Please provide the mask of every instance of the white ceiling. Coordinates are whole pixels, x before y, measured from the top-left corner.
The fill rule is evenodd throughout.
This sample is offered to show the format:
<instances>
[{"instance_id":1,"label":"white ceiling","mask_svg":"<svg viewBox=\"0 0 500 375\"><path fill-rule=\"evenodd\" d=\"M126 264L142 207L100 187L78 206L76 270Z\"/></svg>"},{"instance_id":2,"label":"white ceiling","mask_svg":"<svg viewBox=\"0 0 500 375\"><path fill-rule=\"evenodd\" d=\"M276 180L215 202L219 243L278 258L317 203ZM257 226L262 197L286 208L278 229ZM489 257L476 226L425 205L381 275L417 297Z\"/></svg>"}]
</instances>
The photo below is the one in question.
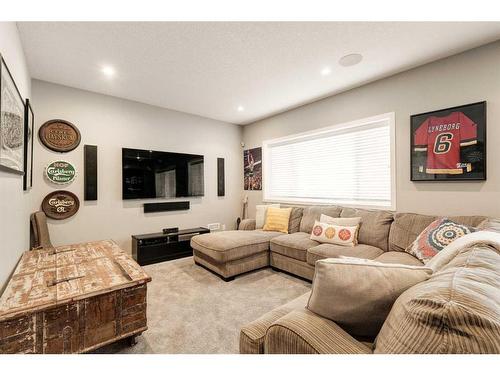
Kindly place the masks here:
<instances>
[{"instance_id":1,"label":"white ceiling","mask_svg":"<svg viewBox=\"0 0 500 375\"><path fill-rule=\"evenodd\" d=\"M470 22L428 23L323 22L305 23L253 22L249 23L229 22L212 23L202 22L113 22L96 23L19 22L18 25L32 78L48 81L238 124L245 124L356 86L493 41L500 39L500 22L490 23ZM338 64L339 58L349 53L361 53L364 57L360 65L344 68ZM117 74L113 79L105 78L100 69L107 63L115 68ZM332 74L325 76L319 74L324 67L331 67ZM246 109L242 112L236 111L239 104Z\"/></svg>"}]
</instances>

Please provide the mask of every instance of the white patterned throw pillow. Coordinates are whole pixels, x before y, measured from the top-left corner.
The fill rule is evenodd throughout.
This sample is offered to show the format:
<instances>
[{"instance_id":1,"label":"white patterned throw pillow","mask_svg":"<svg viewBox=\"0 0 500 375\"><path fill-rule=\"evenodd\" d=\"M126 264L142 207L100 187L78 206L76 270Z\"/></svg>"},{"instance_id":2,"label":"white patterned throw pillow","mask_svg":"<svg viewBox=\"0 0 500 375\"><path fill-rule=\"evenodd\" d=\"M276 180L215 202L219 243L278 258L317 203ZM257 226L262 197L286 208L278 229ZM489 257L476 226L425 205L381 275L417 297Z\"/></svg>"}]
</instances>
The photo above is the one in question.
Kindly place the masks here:
<instances>
[{"instance_id":1,"label":"white patterned throw pillow","mask_svg":"<svg viewBox=\"0 0 500 375\"><path fill-rule=\"evenodd\" d=\"M354 226L337 225L331 224L323 223L319 221L315 221L310 238L321 243L328 243L340 245L345 246L353 246L357 245L358 225Z\"/></svg>"}]
</instances>

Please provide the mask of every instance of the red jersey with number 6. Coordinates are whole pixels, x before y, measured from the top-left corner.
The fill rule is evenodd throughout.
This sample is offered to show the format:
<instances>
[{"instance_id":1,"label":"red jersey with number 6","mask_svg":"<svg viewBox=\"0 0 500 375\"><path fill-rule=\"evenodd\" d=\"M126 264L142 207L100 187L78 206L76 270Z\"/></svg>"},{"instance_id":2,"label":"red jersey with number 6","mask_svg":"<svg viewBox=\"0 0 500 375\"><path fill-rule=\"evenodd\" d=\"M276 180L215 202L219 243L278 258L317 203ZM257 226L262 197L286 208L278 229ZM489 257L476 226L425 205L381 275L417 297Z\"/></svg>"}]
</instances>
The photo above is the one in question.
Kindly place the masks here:
<instances>
[{"instance_id":1,"label":"red jersey with number 6","mask_svg":"<svg viewBox=\"0 0 500 375\"><path fill-rule=\"evenodd\" d=\"M444 117L438 117L432 116L426 119L417 129L414 135L414 151L427 152L427 159L425 172L431 174L463 174L464 170L471 171L471 163L461 163L460 152L461 147L472 145L477 143L477 125L469 118L461 112L454 112ZM423 173L423 166L420 168Z\"/></svg>"}]
</instances>

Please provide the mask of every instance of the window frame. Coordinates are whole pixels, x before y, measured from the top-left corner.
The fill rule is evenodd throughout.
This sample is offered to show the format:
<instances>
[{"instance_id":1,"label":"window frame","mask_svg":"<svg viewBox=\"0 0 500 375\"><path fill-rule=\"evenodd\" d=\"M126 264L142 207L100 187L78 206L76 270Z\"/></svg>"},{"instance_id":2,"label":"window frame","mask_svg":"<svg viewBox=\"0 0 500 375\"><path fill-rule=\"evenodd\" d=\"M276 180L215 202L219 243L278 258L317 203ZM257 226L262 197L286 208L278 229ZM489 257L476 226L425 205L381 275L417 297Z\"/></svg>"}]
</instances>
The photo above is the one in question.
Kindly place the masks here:
<instances>
[{"instance_id":1,"label":"window frame","mask_svg":"<svg viewBox=\"0 0 500 375\"><path fill-rule=\"evenodd\" d=\"M262 190L264 203L277 203L307 205L329 205L336 204L355 208L376 209L383 209L392 211L396 211L397 203L396 155L395 128L395 112L390 112L382 114L368 117L334 125L315 129L308 131L263 141L262 146L262 163L263 183ZM387 121L389 125L390 139L390 171L391 197L389 206L365 204L349 204L331 199L323 199L315 200L300 198L290 198L270 197L267 184L269 171L268 164L270 147L280 144L292 143L301 140L316 138L322 135L340 132L355 128L367 128L383 121Z\"/></svg>"}]
</instances>

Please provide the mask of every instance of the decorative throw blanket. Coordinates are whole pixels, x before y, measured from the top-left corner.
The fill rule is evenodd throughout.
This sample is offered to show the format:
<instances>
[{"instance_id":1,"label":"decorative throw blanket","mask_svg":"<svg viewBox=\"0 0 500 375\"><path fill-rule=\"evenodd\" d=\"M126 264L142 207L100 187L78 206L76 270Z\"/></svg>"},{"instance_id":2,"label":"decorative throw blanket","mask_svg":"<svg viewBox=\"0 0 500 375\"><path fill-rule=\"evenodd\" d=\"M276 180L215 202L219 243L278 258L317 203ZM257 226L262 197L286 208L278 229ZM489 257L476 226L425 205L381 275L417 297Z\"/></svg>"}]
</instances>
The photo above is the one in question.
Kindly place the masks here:
<instances>
[{"instance_id":1,"label":"decorative throw blanket","mask_svg":"<svg viewBox=\"0 0 500 375\"><path fill-rule=\"evenodd\" d=\"M491 247L500 253L500 233L491 231L480 231L471 233L457 239L448 245L428 262L426 266L431 268L435 272L439 270L453 259L457 254L466 249L476 245L485 245Z\"/></svg>"}]
</instances>

